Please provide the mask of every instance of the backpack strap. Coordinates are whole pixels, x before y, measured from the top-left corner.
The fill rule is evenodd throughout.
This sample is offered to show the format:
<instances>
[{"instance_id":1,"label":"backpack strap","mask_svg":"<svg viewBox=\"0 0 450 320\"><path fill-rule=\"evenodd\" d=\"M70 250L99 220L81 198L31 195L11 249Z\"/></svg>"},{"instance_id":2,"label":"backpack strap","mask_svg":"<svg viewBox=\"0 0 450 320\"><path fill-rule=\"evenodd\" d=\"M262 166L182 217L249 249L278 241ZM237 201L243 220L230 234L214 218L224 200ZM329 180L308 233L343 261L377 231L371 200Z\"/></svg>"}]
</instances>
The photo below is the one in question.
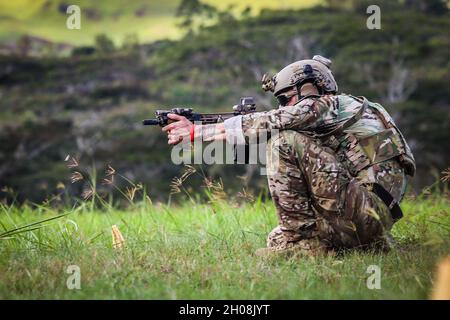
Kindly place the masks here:
<instances>
[{"instance_id":1,"label":"backpack strap","mask_svg":"<svg viewBox=\"0 0 450 320\"><path fill-rule=\"evenodd\" d=\"M344 131L345 130L354 124L361 119L364 113L368 106L368 102L366 98L365 97L357 98L360 102L362 98L362 103L362 104L358 111L351 117L348 120L341 124L331 131L325 134L321 135L322 136L320 137L325 139L332 136L340 136Z\"/></svg>"}]
</instances>

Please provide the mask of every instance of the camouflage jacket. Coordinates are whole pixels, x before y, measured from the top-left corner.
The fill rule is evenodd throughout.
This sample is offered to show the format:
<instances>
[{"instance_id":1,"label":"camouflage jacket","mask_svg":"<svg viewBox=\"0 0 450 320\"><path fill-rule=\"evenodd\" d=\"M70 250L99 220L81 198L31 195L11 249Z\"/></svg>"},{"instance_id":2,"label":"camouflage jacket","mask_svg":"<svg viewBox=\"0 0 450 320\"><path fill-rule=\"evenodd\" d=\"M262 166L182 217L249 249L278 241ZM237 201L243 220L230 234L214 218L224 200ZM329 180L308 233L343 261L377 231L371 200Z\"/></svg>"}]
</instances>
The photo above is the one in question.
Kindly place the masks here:
<instances>
[{"instance_id":1,"label":"camouflage jacket","mask_svg":"<svg viewBox=\"0 0 450 320\"><path fill-rule=\"evenodd\" d=\"M340 95L326 95L304 99L293 106L281 106L277 109L265 112L261 112L239 116L228 120L224 123L228 142L244 144L253 136L269 133L273 130L295 130L320 139L333 130L355 116L362 106L362 99L342 94ZM374 165L394 158L398 159L407 174L414 175L415 169L414 158L406 141L392 119L382 106L376 103L368 102L368 106L364 110L359 120L347 128L338 136L334 137L335 143L331 146L356 176L362 170ZM321 142L325 145L331 141L328 137Z\"/></svg>"}]
</instances>

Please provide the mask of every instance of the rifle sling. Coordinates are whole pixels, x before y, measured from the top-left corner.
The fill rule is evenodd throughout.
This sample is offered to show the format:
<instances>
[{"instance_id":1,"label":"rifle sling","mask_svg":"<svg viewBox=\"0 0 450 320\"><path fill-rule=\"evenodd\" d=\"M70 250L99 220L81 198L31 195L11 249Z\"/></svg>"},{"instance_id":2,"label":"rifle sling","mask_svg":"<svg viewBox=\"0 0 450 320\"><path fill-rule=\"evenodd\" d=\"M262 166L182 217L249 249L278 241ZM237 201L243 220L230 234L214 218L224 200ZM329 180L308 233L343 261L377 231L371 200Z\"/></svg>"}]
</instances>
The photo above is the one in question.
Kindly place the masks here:
<instances>
[{"instance_id":1,"label":"rifle sling","mask_svg":"<svg viewBox=\"0 0 450 320\"><path fill-rule=\"evenodd\" d=\"M402 218L403 217L403 213L398 203L388 191L382 186L378 183L371 183L373 184L369 184L369 186L373 193L375 193L385 204L389 209L392 217L394 221L395 222Z\"/></svg>"}]
</instances>

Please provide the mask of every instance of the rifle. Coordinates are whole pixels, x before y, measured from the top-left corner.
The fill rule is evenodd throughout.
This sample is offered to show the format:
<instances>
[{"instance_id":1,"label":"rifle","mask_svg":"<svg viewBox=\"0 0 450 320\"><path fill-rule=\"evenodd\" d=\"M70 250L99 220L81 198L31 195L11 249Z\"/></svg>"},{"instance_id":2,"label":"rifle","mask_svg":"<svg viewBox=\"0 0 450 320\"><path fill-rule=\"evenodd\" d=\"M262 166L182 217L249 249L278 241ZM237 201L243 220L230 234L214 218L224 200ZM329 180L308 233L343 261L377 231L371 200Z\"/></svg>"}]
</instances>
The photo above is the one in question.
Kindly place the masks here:
<instances>
[{"instance_id":1,"label":"rifle","mask_svg":"<svg viewBox=\"0 0 450 320\"><path fill-rule=\"evenodd\" d=\"M256 105L253 97L242 97L237 105L233 106L233 112L217 113L204 114L200 113L195 113L192 108L183 108L181 107L173 108L170 110L156 110L155 115L157 119L146 119L142 121L143 125L158 125L163 127L172 122L167 116L170 112L171 113L186 117L189 121L204 124L210 124L222 122L226 120L235 116L247 114L256 112Z\"/></svg>"}]
</instances>

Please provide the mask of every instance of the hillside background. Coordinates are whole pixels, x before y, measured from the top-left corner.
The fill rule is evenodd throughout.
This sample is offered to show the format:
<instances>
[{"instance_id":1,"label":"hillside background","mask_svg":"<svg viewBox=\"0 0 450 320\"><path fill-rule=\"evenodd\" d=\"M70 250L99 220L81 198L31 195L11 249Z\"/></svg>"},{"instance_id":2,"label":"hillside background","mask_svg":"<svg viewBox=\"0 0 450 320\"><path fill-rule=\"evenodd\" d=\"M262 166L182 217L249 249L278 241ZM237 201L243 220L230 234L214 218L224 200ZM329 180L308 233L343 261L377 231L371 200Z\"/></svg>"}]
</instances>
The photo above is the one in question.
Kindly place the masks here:
<instances>
[{"instance_id":1,"label":"hillside background","mask_svg":"<svg viewBox=\"0 0 450 320\"><path fill-rule=\"evenodd\" d=\"M191 106L200 111L227 111L241 96L254 95L260 107L275 108L275 101L260 90L260 78L264 72L275 72L290 62L320 54L333 59L333 69L341 92L367 96L371 100L381 102L394 117L411 145L418 164L418 173L412 183L415 192L437 181L442 171L450 166L449 124L450 22L447 2L435 0L373 1L203 1L71 1L81 7L82 30L69 30L65 27L67 2L61 1L13 1L0 0L0 189L0 199L39 202L57 195L62 201L81 194L83 183L70 184L65 158L73 155L86 170L96 169L100 180L108 164L127 178L145 184L151 199L167 200L170 192L170 181L184 169L170 163L170 150L159 128L141 127L141 119L151 117L155 109L173 106ZM226 191L233 193L245 188L254 193L264 192L266 183L254 166L235 166L215 165L202 167L211 178L222 178ZM368 30L366 8L370 3L381 6L382 30Z\"/></svg>"},{"instance_id":2,"label":"hillside background","mask_svg":"<svg viewBox=\"0 0 450 320\"><path fill-rule=\"evenodd\" d=\"M116 44L120 44L128 34L136 34L142 42L147 42L168 38L175 39L180 38L183 34L182 30L177 27L176 11L180 4L181 0L166 0L162 1L154 0L112 0L104 1L82 0L67 1L55 0L18 0L12 1L0 0L0 38L4 41L13 41L25 34L47 40L75 45L85 45L92 44L95 36L100 33L106 33ZM250 15L257 15L262 9L296 9L310 7L323 2L319 0L260 0L256 1L246 0L203 0L204 4L211 5L217 8L238 14L248 7L251 9ZM75 32L64 27L67 19L66 8L70 5L78 5L83 11L82 29Z\"/></svg>"}]
</instances>

